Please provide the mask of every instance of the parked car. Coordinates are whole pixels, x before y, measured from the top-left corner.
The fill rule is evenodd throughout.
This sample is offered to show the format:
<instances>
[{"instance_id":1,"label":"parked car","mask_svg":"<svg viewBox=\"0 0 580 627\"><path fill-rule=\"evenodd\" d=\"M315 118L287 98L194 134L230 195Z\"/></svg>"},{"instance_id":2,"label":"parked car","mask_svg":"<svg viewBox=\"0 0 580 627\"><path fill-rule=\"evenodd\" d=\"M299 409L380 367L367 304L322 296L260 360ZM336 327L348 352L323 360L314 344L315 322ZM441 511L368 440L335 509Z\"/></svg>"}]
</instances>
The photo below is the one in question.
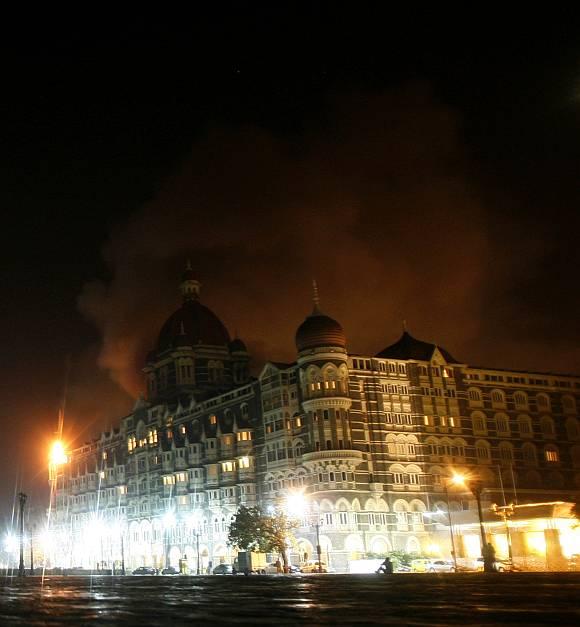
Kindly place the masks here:
<instances>
[{"instance_id":1,"label":"parked car","mask_svg":"<svg viewBox=\"0 0 580 627\"><path fill-rule=\"evenodd\" d=\"M135 569L132 573L134 575L155 575L157 574L157 570L155 568L143 566Z\"/></svg>"},{"instance_id":2,"label":"parked car","mask_svg":"<svg viewBox=\"0 0 580 627\"><path fill-rule=\"evenodd\" d=\"M427 566L427 572L455 572L455 567L453 561L443 560L430 560Z\"/></svg>"},{"instance_id":3,"label":"parked car","mask_svg":"<svg viewBox=\"0 0 580 627\"><path fill-rule=\"evenodd\" d=\"M169 567L163 569L161 572L162 575L178 575L179 571L174 567L173 566L169 566Z\"/></svg>"},{"instance_id":4,"label":"parked car","mask_svg":"<svg viewBox=\"0 0 580 627\"><path fill-rule=\"evenodd\" d=\"M508 572L517 570L517 569L510 560L496 560L494 563L494 570L498 572ZM484 562L483 557L475 559L474 570L483 571L484 567Z\"/></svg>"},{"instance_id":5,"label":"parked car","mask_svg":"<svg viewBox=\"0 0 580 627\"><path fill-rule=\"evenodd\" d=\"M213 568L213 571L212 571L214 575L229 575L233 574L233 568L231 564L227 564L223 563L225 564L220 564Z\"/></svg>"},{"instance_id":6,"label":"parked car","mask_svg":"<svg viewBox=\"0 0 580 627\"><path fill-rule=\"evenodd\" d=\"M455 572L455 567L453 561L429 558L418 558L411 561L411 572L421 573L430 572L432 573L437 572Z\"/></svg>"},{"instance_id":7,"label":"parked car","mask_svg":"<svg viewBox=\"0 0 580 627\"><path fill-rule=\"evenodd\" d=\"M427 565L430 559L422 558L418 558L411 561L411 572L416 573L422 573L427 572Z\"/></svg>"},{"instance_id":8,"label":"parked car","mask_svg":"<svg viewBox=\"0 0 580 627\"><path fill-rule=\"evenodd\" d=\"M314 560L310 560L302 565L299 572L306 573L320 573L318 572L326 573L328 572L328 568L324 561L320 562Z\"/></svg>"},{"instance_id":9,"label":"parked car","mask_svg":"<svg viewBox=\"0 0 580 627\"><path fill-rule=\"evenodd\" d=\"M265 565L264 568L259 571L264 574L277 574L278 570L275 562L272 562ZM288 565L289 573L293 573L300 572L300 567L290 564ZM282 567L283 569L283 564Z\"/></svg>"}]
</instances>

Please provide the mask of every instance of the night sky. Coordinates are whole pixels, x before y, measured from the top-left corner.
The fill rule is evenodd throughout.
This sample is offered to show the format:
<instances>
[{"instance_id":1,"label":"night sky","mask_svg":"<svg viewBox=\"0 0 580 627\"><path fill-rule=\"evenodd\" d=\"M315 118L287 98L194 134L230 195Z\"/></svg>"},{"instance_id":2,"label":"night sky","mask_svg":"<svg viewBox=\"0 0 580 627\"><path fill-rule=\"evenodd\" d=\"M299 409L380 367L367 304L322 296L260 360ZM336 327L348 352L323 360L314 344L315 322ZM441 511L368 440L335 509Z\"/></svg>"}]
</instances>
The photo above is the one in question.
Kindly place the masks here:
<instances>
[{"instance_id":1,"label":"night sky","mask_svg":"<svg viewBox=\"0 0 580 627\"><path fill-rule=\"evenodd\" d=\"M110 25L103 16L89 28L27 28L26 39L5 42L2 63L0 205L2 210L1 401L2 448L0 510L9 513L17 477L37 508L43 506L48 441L53 437L69 359L65 435L82 443L129 412L141 388L140 367L166 317L179 306L178 279L188 257L202 284L202 301L250 346L256 372L265 359L294 360L294 331L311 309L311 280L317 278L323 310L343 323L351 352L373 354L399 338L403 318L413 336L442 345L469 364L580 373L578 267L580 131L580 48L576 18L564 12L500 21L496 15L380 14L359 3L312 3L265 9L259 5L221 3L212 14Z\"/></svg>"}]
</instances>

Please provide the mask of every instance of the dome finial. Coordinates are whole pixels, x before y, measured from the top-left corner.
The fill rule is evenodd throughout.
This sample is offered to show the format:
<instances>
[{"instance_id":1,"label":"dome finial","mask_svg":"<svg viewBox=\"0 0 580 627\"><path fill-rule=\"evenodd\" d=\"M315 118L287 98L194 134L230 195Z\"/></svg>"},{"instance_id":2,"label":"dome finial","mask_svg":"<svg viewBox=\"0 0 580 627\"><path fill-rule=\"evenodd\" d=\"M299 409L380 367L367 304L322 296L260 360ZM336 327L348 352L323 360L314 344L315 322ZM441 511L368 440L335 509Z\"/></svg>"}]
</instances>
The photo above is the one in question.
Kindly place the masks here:
<instances>
[{"instance_id":1,"label":"dome finial","mask_svg":"<svg viewBox=\"0 0 580 627\"><path fill-rule=\"evenodd\" d=\"M407 323L406 319L403 319L402 322L402 329L405 334L407 331Z\"/></svg>"},{"instance_id":2,"label":"dome finial","mask_svg":"<svg viewBox=\"0 0 580 627\"><path fill-rule=\"evenodd\" d=\"M199 300L201 284L194 277L190 260L188 259L186 264L186 268L182 275L182 280L180 286L180 290L182 294L184 301Z\"/></svg>"},{"instance_id":3,"label":"dome finial","mask_svg":"<svg viewBox=\"0 0 580 627\"><path fill-rule=\"evenodd\" d=\"M313 310L313 314L319 314L320 312L320 301L318 288L316 279L313 279L312 286L313 284L313 303L314 305Z\"/></svg>"}]
</instances>

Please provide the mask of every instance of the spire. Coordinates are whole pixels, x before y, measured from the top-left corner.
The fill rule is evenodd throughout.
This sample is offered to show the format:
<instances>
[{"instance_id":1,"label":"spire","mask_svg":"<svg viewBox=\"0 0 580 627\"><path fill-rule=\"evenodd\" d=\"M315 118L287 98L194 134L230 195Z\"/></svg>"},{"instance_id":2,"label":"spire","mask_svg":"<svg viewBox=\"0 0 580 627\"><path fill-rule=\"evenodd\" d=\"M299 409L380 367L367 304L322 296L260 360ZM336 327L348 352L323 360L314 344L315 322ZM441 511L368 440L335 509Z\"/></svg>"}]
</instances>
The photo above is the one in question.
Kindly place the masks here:
<instances>
[{"instance_id":1,"label":"spire","mask_svg":"<svg viewBox=\"0 0 580 627\"><path fill-rule=\"evenodd\" d=\"M190 260L188 259L186 264L186 268L182 276L182 280L180 286L180 290L184 301L199 300L201 284L194 277Z\"/></svg>"},{"instance_id":2,"label":"spire","mask_svg":"<svg viewBox=\"0 0 580 627\"><path fill-rule=\"evenodd\" d=\"M320 301L318 288L316 279L313 279L312 286L313 284L313 310L312 315L318 315L321 313L320 306Z\"/></svg>"}]
</instances>

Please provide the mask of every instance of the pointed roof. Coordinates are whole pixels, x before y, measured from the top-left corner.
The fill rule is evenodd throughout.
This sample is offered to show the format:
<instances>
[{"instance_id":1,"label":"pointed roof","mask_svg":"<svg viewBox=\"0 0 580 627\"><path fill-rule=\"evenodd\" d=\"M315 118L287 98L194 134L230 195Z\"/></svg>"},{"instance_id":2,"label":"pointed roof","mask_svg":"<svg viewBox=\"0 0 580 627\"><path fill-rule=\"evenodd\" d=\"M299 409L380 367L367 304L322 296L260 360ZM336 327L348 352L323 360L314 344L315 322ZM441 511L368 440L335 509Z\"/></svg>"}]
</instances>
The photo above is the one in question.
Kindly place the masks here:
<instances>
[{"instance_id":1,"label":"pointed roof","mask_svg":"<svg viewBox=\"0 0 580 627\"><path fill-rule=\"evenodd\" d=\"M337 321L322 313L320 309L320 302L317 283L313 280L313 311L304 321L297 330L295 338L296 346L299 352L305 350L323 346L338 346L344 349L346 348L346 338L342 327Z\"/></svg>"},{"instance_id":2,"label":"pointed roof","mask_svg":"<svg viewBox=\"0 0 580 627\"><path fill-rule=\"evenodd\" d=\"M459 363L449 352L440 346L430 343L415 339L405 330L400 339L377 354L375 357L405 360L430 361L436 348L441 354L448 363Z\"/></svg>"}]
</instances>

